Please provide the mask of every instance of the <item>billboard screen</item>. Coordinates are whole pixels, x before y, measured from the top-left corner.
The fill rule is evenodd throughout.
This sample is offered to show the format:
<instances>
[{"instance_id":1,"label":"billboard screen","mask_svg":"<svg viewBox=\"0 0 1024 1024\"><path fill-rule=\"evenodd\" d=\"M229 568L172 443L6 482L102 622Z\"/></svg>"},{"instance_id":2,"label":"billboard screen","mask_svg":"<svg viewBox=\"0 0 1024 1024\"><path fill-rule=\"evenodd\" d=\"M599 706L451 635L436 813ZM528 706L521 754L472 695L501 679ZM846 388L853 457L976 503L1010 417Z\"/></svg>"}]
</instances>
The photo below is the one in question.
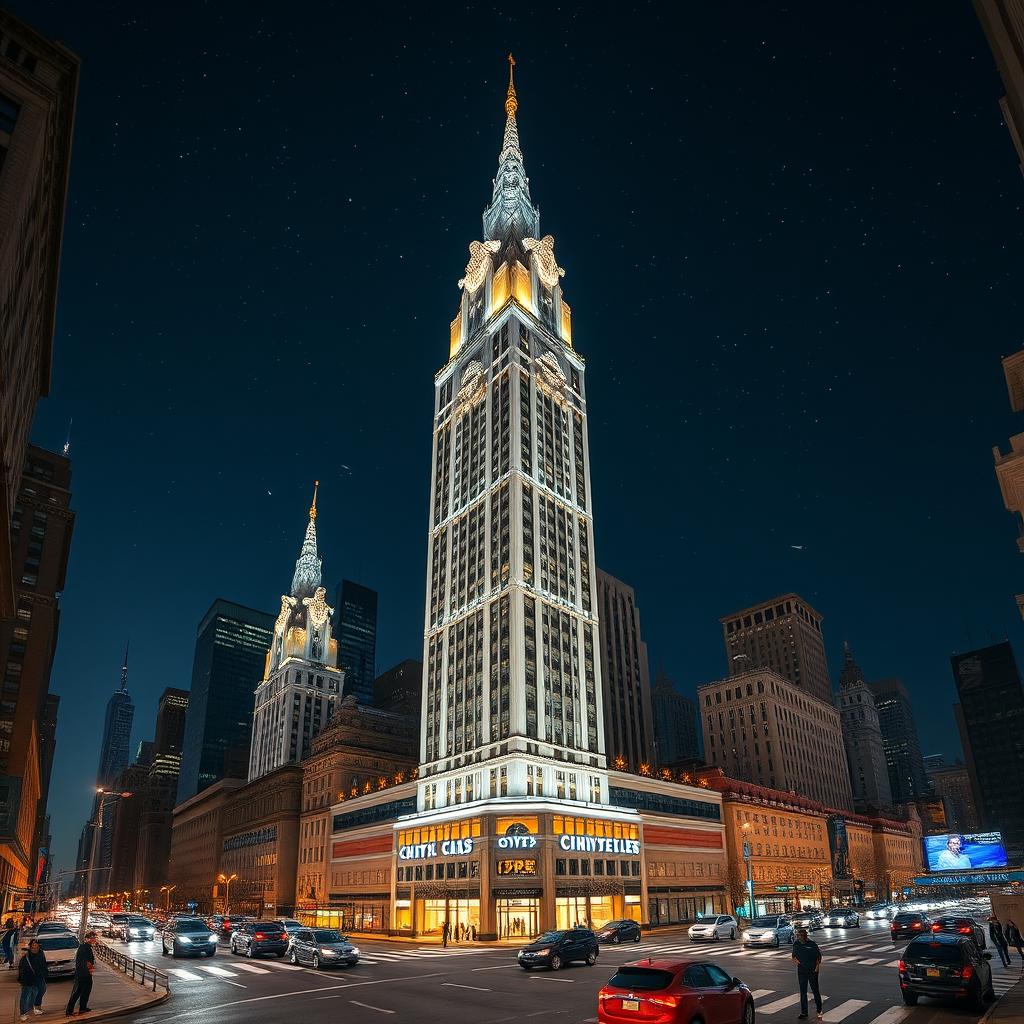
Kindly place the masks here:
<instances>
[{"instance_id":1,"label":"billboard screen","mask_svg":"<svg viewBox=\"0 0 1024 1024\"><path fill-rule=\"evenodd\" d=\"M925 860L928 871L960 871L984 868L999 868L1007 866L1007 856L1000 831L972 834L957 833L923 836Z\"/></svg>"},{"instance_id":2,"label":"billboard screen","mask_svg":"<svg viewBox=\"0 0 1024 1024\"><path fill-rule=\"evenodd\" d=\"M849 843L845 817L839 815L832 815L827 818L827 830L829 842L833 879L848 880L852 878L849 849Z\"/></svg>"}]
</instances>

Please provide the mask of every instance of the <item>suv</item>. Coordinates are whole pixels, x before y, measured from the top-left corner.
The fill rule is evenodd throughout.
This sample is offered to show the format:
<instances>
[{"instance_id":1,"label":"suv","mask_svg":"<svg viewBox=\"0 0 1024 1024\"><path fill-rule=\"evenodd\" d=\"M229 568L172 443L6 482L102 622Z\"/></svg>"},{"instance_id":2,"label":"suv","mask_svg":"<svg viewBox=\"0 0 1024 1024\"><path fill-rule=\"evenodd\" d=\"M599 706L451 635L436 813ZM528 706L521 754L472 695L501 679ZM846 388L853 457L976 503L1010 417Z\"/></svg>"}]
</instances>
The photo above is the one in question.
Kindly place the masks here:
<instances>
[{"instance_id":1,"label":"suv","mask_svg":"<svg viewBox=\"0 0 1024 1024\"><path fill-rule=\"evenodd\" d=\"M931 927L931 920L924 914L919 912L901 911L895 916L890 924L890 935L894 943L903 938L912 938L930 931Z\"/></svg>"},{"instance_id":2,"label":"suv","mask_svg":"<svg viewBox=\"0 0 1024 1024\"><path fill-rule=\"evenodd\" d=\"M948 916L938 918L930 924L933 933L945 933L962 935L972 939L980 950L985 950L986 942L983 928L972 918L960 916Z\"/></svg>"},{"instance_id":3,"label":"suv","mask_svg":"<svg viewBox=\"0 0 1024 1024\"><path fill-rule=\"evenodd\" d=\"M231 934L230 951L234 954L242 953L251 958L259 955L272 954L282 958L288 950L288 936L279 921L264 921L266 922L245 923Z\"/></svg>"},{"instance_id":4,"label":"suv","mask_svg":"<svg viewBox=\"0 0 1024 1024\"><path fill-rule=\"evenodd\" d=\"M539 966L546 966L555 971L574 961L582 961L592 967L599 957L599 944L594 932L585 928L572 928L563 930L553 930L542 933L537 939L520 949L517 958L520 966L527 971Z\"/></svg>"},{"instance_id":5,"label":"suv","mask_svg":"<svg viewBox=\"0 0 1024 1024\"><path fill-rule=\"evenodd\" d=\"M981 1010L986 1000L994 999L990 964L991 954L981 952L969 936L939 932L926 936L918 936L907 945L898 964L900 985L904 1003L910 1006L916 1005L920 996L943 997L966 1001L976 1010Z\"/></svg>"},{"instance_id":6,"label":"suv","mask_svg":"<svg viewBox=\"0 0 1024 1024\"><path fill-rule=\"evenodd\" d=\"M161 935L161 951L163 955L171 955L175 957L189 955L204 955L211 958L215 955L217 946L217 935L201 920L194 918L178 917L167 923Z\"/></svg>"},{"instance_id":7,"label":"suv","mask_svg":"<svg viewBox=\"0 0 1024 1024\"><path fill-rule=\"evenodd\" d=\"M692 942L703 941L716 941L723 938L735 939L739 927L734 917L726 915L713 915L699 921L690 927L688 931L689 938Z\"/></svg>"}]
</instances>

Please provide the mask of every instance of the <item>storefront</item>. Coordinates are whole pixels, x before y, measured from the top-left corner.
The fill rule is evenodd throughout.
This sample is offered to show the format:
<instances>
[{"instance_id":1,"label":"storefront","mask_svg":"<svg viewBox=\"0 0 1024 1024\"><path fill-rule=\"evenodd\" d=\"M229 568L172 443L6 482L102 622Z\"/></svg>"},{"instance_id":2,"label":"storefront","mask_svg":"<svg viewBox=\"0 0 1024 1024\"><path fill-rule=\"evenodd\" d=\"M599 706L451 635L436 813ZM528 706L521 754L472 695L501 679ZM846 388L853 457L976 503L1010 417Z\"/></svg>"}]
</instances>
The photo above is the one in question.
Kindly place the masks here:
<instances>
[{"instance_id":1,"label":"storefront","mask_svg":"<svg viewBox=\"0 0 1024 1024\"><path fill-rule=\"evenodd\" d=\"M648 922L652 927L671 924L693 922L705 917L727 912L724 891L693 888L652 886L648 891Z\"/></svg>"}]
</instances>

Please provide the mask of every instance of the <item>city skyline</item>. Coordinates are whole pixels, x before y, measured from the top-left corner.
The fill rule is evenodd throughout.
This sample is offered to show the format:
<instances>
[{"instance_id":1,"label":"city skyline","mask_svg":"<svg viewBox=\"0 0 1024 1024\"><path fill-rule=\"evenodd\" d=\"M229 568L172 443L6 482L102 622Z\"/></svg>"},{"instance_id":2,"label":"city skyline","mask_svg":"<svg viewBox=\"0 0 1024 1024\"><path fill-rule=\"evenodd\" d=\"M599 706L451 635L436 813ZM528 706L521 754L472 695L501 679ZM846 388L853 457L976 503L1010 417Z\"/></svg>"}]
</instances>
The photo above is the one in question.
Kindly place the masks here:
<instances>
[{"instance_id":1,"label":"city skyline","mask_svg":"<svg viewBox=\"0 0 1024 1024\"><path fill-rule=\"evenodd\" d=\"M837 675L843 640L850 640L869 678L897 675L919 696L938 686L949 697L919 722L925 752L959 753L952 721L951 641L962 651L988 641L992 628L1020 643L1012 594L1019 590L1012 522L1002 509L987 453L1014 425L1005 413L998 357L1014 346L1011 314L1016 304L1003 294L984 340L962 359L950 327L940 334L941 356L957 355L955 370L941 392L944 397L907 406L898 385L910 387L912 355L926 337L915 336L904 359L888 362L883 382L876 363L885 345L865 337L857 360L844 328L812 350L821 367L808 371L804 391L768 398L773 386L785 392L785 378L772 371L771 360L753 343L755 320L731 314L727 327L712 322L724 315L710 277L733 262L702 246L740 246L750 267L743 282L766 304L773 289L753 272L765 255L737 238L735 227L715 230L695 207L700 187L710 187L698 168L682 180L689 198L677 219L662 225L638 181L635 194L624 192L612 204L623 222L599 225L615 256L614 273L629 275L618 296L636 295L634 303L600 297L601 261L588 251L587 211L601 194L599 183L573 175L573 160L580 161L606 130L604 118L631 146L668 143L645 120L632 126L613 100L595 121L588 107L594 93L628 96L639 68L596 73L599 53L592 64L564 66L519 33L492 24L494 55L477 53L427 86L414 56L398 82L383 83L379 106L409 131L400 146L380 144L393 171L396 160L420 149L443 150L454 139L467 146L463 114L471 123L492 125L502 46L514 46L534 100L524 112L534 156L535 197L549 213L547 224L565 248L559 260L572 263L581 336L594 367L588 383L598 409L627 409L637 419L625 426L610 410L590 426L597 522L596 562L629 582L644 610L644 634L656 662L664 662L683 692L726 674L716 619L735 609L792 589L804 595L823 615L829 674ZM442 197L476 193L476 168L493 159L493 140L485 131L474 144L465 178L458 168L444 167L439 175L421 166L401 179L402 197L378 187L370 199L354 181L345 181L326 219L374 249L368 270L358 271L345 253L334 252L301 289L293 275L298 267L324 260L326 240L305 223L313 242L288 242L287 221L293 219L286 201L265 213L275 224L273 237L260 235L256 223L240 228L254 250L285 269L288 285L270 298L264 278L259 288L232 277L231 314L248 322L225 320L204 297L204 331L218 325L236 355L259 317L280 306L313 306L299 326L284 332L294 350L315 366L327 355L330 369L311 380L315 395L327 397L352 362L352 380L364 376L384 383L364 397L355 388L342 392L356 413L331 439L297 453L291 438L273 439L281 424L261 426L255 414L268 383L256 371L258 362L272 362L277 372L299 382L309 367L294 371L279 366L272 331L260 332L251 379L215 356L203 356L203 375L226 375L230 386L217 408L220 415L203 412L204 385L195 377L195 352L181 323L153 316L144 331L150 345L134 347L128 322L145 309L130 311L127 297L117 299L118 338L109 350L125 376L115 386L88 377L90 320L99 315L81 275L90 240L91 204L110 201L87 161L100 140L90 141L89 125L104 125L102 145L116 145L105 117L111 112L83 102L74 170L53 397L40 410L34 438L58 449L71 412L77 425L71 453L76 469L76 505L83 511L113 493L126 506L115 524L83 516L73 556L53 688L65 701L65 724L58 734L57 778L68 779L72 764L95 754L83 746L93 710L87 696L107 693L98 609L117 591L139 586L140 564L149 606L127 629L133 636L133 690L145 721L163 685L187 685L196 622L215 596L265 608L294 557L291 530L295 505L311 478L323 478L334 512L324 514L324 558L381 593L381 666L417 656L422 576L408 567L425 565L424 526L428 522L421 468L429 457L422 429L430 421L419 383L438 368L455 289L451 268L464 263L464 239L475 236L472 211L450 202L452 225L446 211L420 236L406 217L418 208L408 195L428 190L428 207ZM614 339L634 329L658 362L672 356L676 344L663 339L676 322L655 320L646 297L646 274L695 313L682 319L682 334L702 342L682 346L674 366L712 384L706 398L677 397L650 373L643 360L624 359ZM426 260L429 297L400 303L389 342L374 353L374 326L345 324L344 344L325 354L317 346L324 327L339 324L356 294L372 285L405 292ZM985 180L1020 188L995 103L999 85L986 62L969 84L972 115L986 127L963 135L985 149ZM881 438L899 422L906 443L919 461L936 430L959 502L939 502L900 491L902 465ZM788 344L783 337L794 325L777 297L764 335L781 351L796 356L836 317L852 314L851 297L843 311L814 319ZM39 29L63 36L78 53L91 55L99 98L110 85L96 59L96 40L71 11L50 11ZM664 515L655 474L669 452L699 487L707 509L693 504L687 490L673 491L679 516ZM639 507L617 480L616 465L640 436L651 451L641 458L640 475L652 483L650 507ZM748 440L731 441L730 434L751 434L761 415L779 424L778 459L752 458ZM860 420L851 439L850 421L830 407L857 406L871 390L871 416L883 405L907 411L868 430ZM773 485L782 507L752 526L736 496L756 493L756 485ZM656 241L654 225L684 233L688 276L682 284L664 266L676 246ZM193 240L170 231L171 254L164 268L168 283L182 272L176 260L197 258ZM729 140L697 117L685 121L686 150ZM794 490L787 475L810 470L837 447L841 465L822 466L817 496L798 485ZM756 230L781 236L786 200L779 200L774 219L744 208ZM402 86L415 78L420 89L430 88L422 107L435 111L422 119L402 100ZM960 409L970 409L971 429L959 419L955 436L942 423L954 382ZM993 232L1018 198L978 199L972 213L983 203ZM145 403L132 396L156 372L169 374L168 391ZM961 188L982 182L963 162L942 168ZM961 23L975 58L987 55L968 9ZM702 581L689 596L663 582L671 572ZM775 178L797 200L811 171ZM286 159L267 153L267 174L246 188L276 188L275 161ZM878 587L873 575L895 559L897 586ZM923 264L925 246L913 258L918 289L933 280ZM706 567L730 549L729 571L709 580ZM82 821L65 794L50 803L62 816ZM777 202L763 177L751 176L759 202ZM959 560L934 565L936 549L955 544ZM332 160L364 158L327 139ZM68 864L71 836L57 836L57 859ZM862 491L880 473L874 496L850 493L850 475ZM961 221L944 259L971 233ZM224 222L205 207L202 235ZM74 395L74 380L96 388L93 400ZM128 196L138 209L157 217L145 195ZM240 256L235 274L252 273L254 256ZM720 213L732 205L724 183L714 207ZM727 366L737 351L743 361L743 382ZM380 141L368 119L353 134ZM728 149L719 166L740 168L738 155ZM95 569L113 550L110 571L101 581ZM177 164L189 180L187 139ZM451 110L457 126L450 137L441 110ZM807 203L815 216L824 215L809 186ZM566 118L580 124L561 147ZM403 468L395 482L384 479L397 458ZM797 236L783 237L783 251L796 253ZM335 276L366 275L341 289ZM678 172L657 171L664 190ZM128 245L131 236L115 230L116 248ZM908 607L921 592L931 595L924 607ZM754 46L753 32L734 41L738 47ZM117 260L98 269L93 281L118 267ZM360 217L346 212L350 197L362 207ZM639 529L622 530L628 508ZM968 581L981 580L968 600L962 592ZM863 215L874 218L869 197L861 197ZM652 91L662 93L668 80L653 77ZM884 520L900 497L902 516ZM389 199L405 204L401 216L386 206ZM327 419L310 412L312 432ZM822 296L802 295L812 311ZM135 132L141 131L143 109L135 110ZM676 621L687 621L686 636L677 636ZM1008 272L1006 250L999 251L1002 272ZM189 273L183 279L189 289L200 287ZM83 722L81 738L67 722ZM118 160L126 142L116 133ZM841 269L815 278L816 287ZM227 146L228 162L242 151ZM559 103L543 103L541 96L558 96ZM266 459L266 449L289 457Z\"/></svg>"}]
</instances>

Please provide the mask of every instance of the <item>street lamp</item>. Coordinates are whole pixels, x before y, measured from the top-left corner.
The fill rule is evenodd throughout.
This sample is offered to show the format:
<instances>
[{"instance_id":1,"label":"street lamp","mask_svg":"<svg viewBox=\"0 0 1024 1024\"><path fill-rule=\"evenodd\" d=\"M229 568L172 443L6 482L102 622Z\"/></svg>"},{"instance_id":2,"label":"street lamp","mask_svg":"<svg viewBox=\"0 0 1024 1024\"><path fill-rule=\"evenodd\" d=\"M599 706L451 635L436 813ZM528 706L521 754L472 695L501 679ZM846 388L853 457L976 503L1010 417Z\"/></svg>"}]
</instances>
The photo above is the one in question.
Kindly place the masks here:
<instances>
[{"instance_id":1,"label":"street lamp","mask_svg":"<svg viewBox=\"0 0 1024 1024\"><path fill-rule=\"evenodd\" d=\"M224 912L227 916L230 912L229 897L230 889L230 885L232 881L237 879L237 874L232 874L228 876L221 872L218 876L218 880L225 884L225 907Z\"/></svg>"},{"instance_id":2,"label":"street lamp","mask_svg":"<svg viewBox=\"0 0 1024 1024\"><path fill-rule=\"evenodd\" d=\"M744 835L743 848L743 856L746 868L746 885L748 900L748 920L752 921L755 916L754 907L754 892L751 861L752 857L752 849L751 844L746 837L750 832L752 825L748 822L742 824L742 831Z\"/></svg>"},{"instance_id":3,"label":"street lamp","mask_svg":"<svg viewBox=\"0 0 1024 1024\"><path fill-rule=\"evenodd\" d=\"M170 907L170 895L173 890L177 888L177 885L167 885L160 887L159 891L165 894L165 910L169 911Z\"/></svg>"},{"instance_id":4,"label":"street lamp","mask_svg":"<svg viewBox=\"0 0 1024 1024\"><path fill-rule=\"evenodd\" d=\"M88 929L88 913L92 876L96 869L97 849L101 842L103 825L103 812L105 807L118 799L129 798L134 794L128 791L116 793L110 792L101 787L96 787L96 793L98 798L95 805L94 816L91 824L93 831L88 870L85 874L83 885L83 898L79 932L82 942Z\"/></svg>"}]
</instances>

